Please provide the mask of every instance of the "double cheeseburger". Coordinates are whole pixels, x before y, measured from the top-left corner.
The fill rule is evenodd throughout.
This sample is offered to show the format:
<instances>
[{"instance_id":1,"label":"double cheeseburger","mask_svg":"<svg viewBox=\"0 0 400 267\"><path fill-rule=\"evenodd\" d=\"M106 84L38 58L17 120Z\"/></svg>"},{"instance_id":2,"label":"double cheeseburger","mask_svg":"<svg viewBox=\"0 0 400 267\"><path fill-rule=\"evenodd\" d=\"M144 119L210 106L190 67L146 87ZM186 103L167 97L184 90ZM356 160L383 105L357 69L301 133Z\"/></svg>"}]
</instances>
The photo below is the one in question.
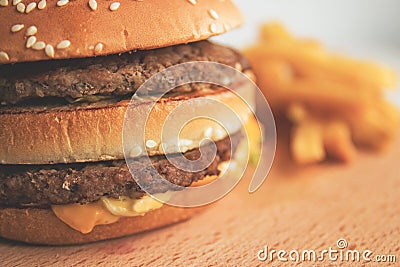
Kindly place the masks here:
<instances>
[{"instance_id":1,"label":"double cheeseburger","mask_svg":"<svg viewBox=\"0 0 400 267\"><path fill-rule=\"evenodd\" d=\"M183 152L187 159L199 158L199 141L206 136L215 142L218 151L212 163L204 170L193 172L181 170L171 164L160 147L160 129L169 111L187 100L202 97L219 100L232 108L246 120L251 117L249 110L242 108L234 94L222 86L204 83L189 84L175 88L157 102L155 115L149 118L145 146L141 142L134 144L129 155L136 159L132 174L125 161L122 135L125 113L133 95L143 83L155 74L169 67L185 62L206 61L223 63L251 76L250 69L241 55L232 49L204 40L237 27L243 20L232 1L206 0L116 0L120 2L88 0L35 0L1 1L0 13L0 237L38 244L75 244L119 237L156 228L187 219L196 212L197 208L178 208L159 202L145 193L135 181L134 177L153 177L155 170L172 183L182 186L197 186L218 177L222 171L222 165L231 159L231 151L238 151L233 141L243 137L239 129L229 135L212 121L204 120L182 131L183 148L169 153ZM150 99L159 88L151 88L137 97L143 100ZM168 194L169 188L158 183L153 191L159 194ZM151 165L140 157L150 155ZM251 103L251 92L247 101Z\"/></svg>"}]
</instances>

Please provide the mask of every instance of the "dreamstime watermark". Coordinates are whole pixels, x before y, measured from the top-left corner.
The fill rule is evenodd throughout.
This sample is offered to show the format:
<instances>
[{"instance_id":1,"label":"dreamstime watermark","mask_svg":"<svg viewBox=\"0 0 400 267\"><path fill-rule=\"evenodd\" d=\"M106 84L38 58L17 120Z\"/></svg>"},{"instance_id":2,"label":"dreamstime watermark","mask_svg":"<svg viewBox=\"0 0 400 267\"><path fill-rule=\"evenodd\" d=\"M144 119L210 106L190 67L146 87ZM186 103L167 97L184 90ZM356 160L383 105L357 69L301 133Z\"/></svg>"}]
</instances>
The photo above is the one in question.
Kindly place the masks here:
<instances>
[{"instance_id":1,"label":"dreamstime watermark","mask_svg":"<svg viewBox=\"0 0 400 267\"><path fill-rule=\"evenodd\" d=\"M135 93L126 110L123 131L123 144L125 160L132 175L138 185L147 193L158 200L171 205L185 207L192 207L204 205L219 199L228 193L241 179L249 161L249 134L244 127L251 116L255 117L261 134L260 153L257 166L249 185L249 192L255 192L261 185L267 176L273 161L276 145L276 131L274 119L270 108L260 89L244 74L234 68L214 62L190 62L173 66L159 72L146 81ZM162 154L174 168L176 172L197 173L206 170L214 161L218 154L216 142L226 138L230 141L230 158L227 169L235 169L235 175L229 172L224 172L213 182L201 186L191 187L180 186L168 180L168 173L153 166L152 156ZM242 133L246 142L242 143L240 152L245 160L239 161L231 160L240 141L235 137L238 132ZM149 166L151 175L141 176L137 175L137 160ZM197 147L200 152L200 157L194 160L184 156L184 152L188 151ZM159 187L166 188L173 193L173 197L163 198L159 194L155 196ZM192 89L196 86L203 86L206 91ZM257 99L257 113L255 112L254 99ZM182 88L183 92L175 93L177 89ZM226 90L213 90L212 88L223 88ZM260 120L265 124L261 128Z\"/></svg>"},{"instance_id":2,"label":"dreamstime watermark","mask_svg":"<svg viewBox=\"0 0 400 267\"><path fill-rule=\"evenodd\" d=\"M336 246L317 251L312 249L307 249L301 250L293 249L289 251L281 249L270 249L267 245L262 249L257 252L257 259L261 261L266 261L270 262L274 261L285 262L324 262L328 261L335 262L369 262L392 263L396 262L396 255L390 254L376 254L371 250L367 249L365 250L349 249L347 239L341 238L336 241Z\"/></svg>"}]
</instances>

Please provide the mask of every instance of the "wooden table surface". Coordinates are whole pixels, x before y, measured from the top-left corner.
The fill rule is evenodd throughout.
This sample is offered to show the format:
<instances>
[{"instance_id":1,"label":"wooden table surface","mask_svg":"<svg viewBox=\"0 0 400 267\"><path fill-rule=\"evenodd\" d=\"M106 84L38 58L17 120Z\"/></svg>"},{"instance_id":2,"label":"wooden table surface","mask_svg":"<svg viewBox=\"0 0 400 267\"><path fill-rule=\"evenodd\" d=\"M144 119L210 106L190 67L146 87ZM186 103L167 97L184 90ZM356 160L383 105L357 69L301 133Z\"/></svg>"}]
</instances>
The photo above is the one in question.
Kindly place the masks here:
<instances>
[{"instance_id":1,"label":"wooden table surface","mask_svg":"<svg viewBox=\"0 0 400 267\"><path fill-rule=\"evenodd\" d=\"M61 265L59 266L86 265L174 266L227 266L282 265L281 261L262 262L257 259L257 252L266 246L274 250L311 249L321 251L330 247L337 249L336 244L338 239L343 238L348 242L348 249L371 250L375 254L393 254L397 256L397 264L370 263L366 266L400 266L400 139L386 154L381 155L361 153L353 165L330 163L300 169L290 165L284 153L279 153L268 179L256 193L250 195L247 191L249 180L245 178L228 196L207 208L204 212L188 221L146 233L120 239L79 246L59 247L31 246L0 240L0 266L8 266ZM349 265L349 263L334 262L327 260L318 265ZM310 266L316 263L304 262L300 266ZM289 262L288 266L293 266L294 262ZM363 262L353 265L361 266Z\"/></svg>"}]
</instances>

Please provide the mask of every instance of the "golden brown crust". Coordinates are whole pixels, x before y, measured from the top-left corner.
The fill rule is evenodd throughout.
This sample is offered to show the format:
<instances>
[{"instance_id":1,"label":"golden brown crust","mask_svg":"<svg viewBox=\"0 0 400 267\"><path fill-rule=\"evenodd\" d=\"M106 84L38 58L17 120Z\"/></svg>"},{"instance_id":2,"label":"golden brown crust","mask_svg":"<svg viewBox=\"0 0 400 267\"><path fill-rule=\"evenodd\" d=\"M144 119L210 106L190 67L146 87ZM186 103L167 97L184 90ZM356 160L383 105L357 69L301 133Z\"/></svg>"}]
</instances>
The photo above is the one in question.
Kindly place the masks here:
<instances>
[{"instance_id":1,"label":"golden brown crust","mask_svg":"<svg viewBox=\"0 0 400 267\"><path fill-rule=\"evenodd\" d=\"M0 112L0 144L0 164L41 164L58 163L89 162L124 158L122 132L125 114L129 101L124 101L116 104L105 106L100 108L62 109L38 111L25 111L17 113L13 110ZM228 90L219 90L217 91L183 95L175 98L162 99L153 110L149 117L146 129L146 140L155 140L159 145L162 125L171 111L184 101L191 98L205 96L222 102L230 107L246 121L250 111L241 99ZM204 133L206 129L212 125L210 120L195 120L181 132L180 138L192 140ZM142 155L146 153L140 136L131 136L129 145L134 151L139 145L143 151ZM145 114L145 109L143 105L138 105L133 111L135 115ZM252 93L248 88L243 88L244 93L249 96L245 98L250 104L253 102ZM229 123L233 117L227 114L225 123ZM164 154L162 150L155 150L152 154ZM221 140L226 135L212 138L216 141ZM194 140L193 144L194 148L199 145Z\"/></svg>"},{"instance_id":2,"label":"golden brown crust","mask_svg":"<svg viewBox=\"0 0 400 267\"><path fill-rule=\"evenodd\" d=\"M18 62L45 60L50 59L44 49L39 51L26 47L27 38L25 34L29 26L37 26L36 39L54 47L54 58L66 58L89 57L96 55L105 55L140 49L150 49L207 39L211 36L221 34L232 28L239 26L242 22L242 16L234 4L229 0L224 1L206 0L197 1L197 4L192 4L187 0L147 0L143 1L127 0L118 0L120 7L114 11L110 10L111 1L97 1L97 10L92 10L85 0L70 1L64 7L57 6L57 1L50 0L44 9L40 10L37 7L27 14L18 12L10 0L7 7L0 7L0 52L7 53L9 60L4 55L0 55L0 64ZM67 49L56 49L57 44L64 40L69 40L71 44ZM11 32L12 25L23 24L24 28L17 32ZM102 43L102 49L94 49L98 43ZM29 3L24 1L25 5Z\"/></svg>"},{"instance_id":3,"label":"golden brown crust","mask_svg":"<svg viewBox=\"0 0 400 267\"><path fill-rule=\"evenodd\" d=\"M125 236L162 227L188 219L196 213L200 212L201 208L178 208L165 205L161 208L150 212L143 216L131 217L122 217L116 223L105 225L99 225L94 228L93 231L87 234L83 234L71 228L57 218L50 209L32 209L0 208L0 236L5 238L29 243L55 245L80 244Z\"/></svg>"}]
</instances>

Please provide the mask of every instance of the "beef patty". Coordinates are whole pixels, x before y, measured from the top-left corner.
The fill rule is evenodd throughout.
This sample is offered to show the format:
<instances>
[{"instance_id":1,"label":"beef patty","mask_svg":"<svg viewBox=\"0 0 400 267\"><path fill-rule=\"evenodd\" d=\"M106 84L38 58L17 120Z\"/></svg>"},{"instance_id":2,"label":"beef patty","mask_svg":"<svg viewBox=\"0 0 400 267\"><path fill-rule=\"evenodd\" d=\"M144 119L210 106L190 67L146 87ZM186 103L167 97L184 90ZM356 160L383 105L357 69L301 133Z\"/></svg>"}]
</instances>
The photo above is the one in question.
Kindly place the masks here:
<instances>
[{"instance_id":1,"label":"beef patty","mask_svg":"<svg viewBox=\"0 0 400 267\"><path fill-rule=\"evenodd\" d=\"M5 105L16 104L24 101L51 98L60 98L73 102L77 101L94 102L109 97L130 96L148 79L153 75L171 66L186 62L199 61L210 61L224 64L244 70L248 69L249 65L241 55L233 49L212 43L207 40L194 43L174 46L146 51L139 51L132 53L124 53L120 55L113 55L90 58L59 60L0 65L0 104ZM173 92L184 93L202 89L192 84L175 88ZM162 90L165 88L153 88L150 90ZM178 75L190 75L185 72ZM149 95L153 92L145 92Z\"/></svg>"},{"instance_id":2,"label":"beef patty","mask_svg":"<svg viewBox=\"0 0 400 267\"><path fill-rule=\"evenodd\" d=\"M128 196L132 198L139 198L145 194L136 183L129 170L124 160L91 163L45 165L0 165L0 206L24 207L22 206L45 207L54 204L87 203L98 200L104 196L116 198L120 196ZM240 132L235 134L220 141L216 142L217 154L213 162L204 170L197 172L188 172L178 169L168 161L164 155L150 157L154 169L142 158L135 160L130 167L135 170L134 174L144 180L158 194L172 189L169 183L154 183L154 178L159 173L171 183L182 186L190 186L193 182L210 175L218 175L219 171L217 167L219 163L229 160L231 156L231 152L236 150L237 145L242 136ZM183 154L185 157L191 160L199 159L200 149L194 149ZM211 148L206 146L205 151Z\"/></svg>"}]
</instances>

